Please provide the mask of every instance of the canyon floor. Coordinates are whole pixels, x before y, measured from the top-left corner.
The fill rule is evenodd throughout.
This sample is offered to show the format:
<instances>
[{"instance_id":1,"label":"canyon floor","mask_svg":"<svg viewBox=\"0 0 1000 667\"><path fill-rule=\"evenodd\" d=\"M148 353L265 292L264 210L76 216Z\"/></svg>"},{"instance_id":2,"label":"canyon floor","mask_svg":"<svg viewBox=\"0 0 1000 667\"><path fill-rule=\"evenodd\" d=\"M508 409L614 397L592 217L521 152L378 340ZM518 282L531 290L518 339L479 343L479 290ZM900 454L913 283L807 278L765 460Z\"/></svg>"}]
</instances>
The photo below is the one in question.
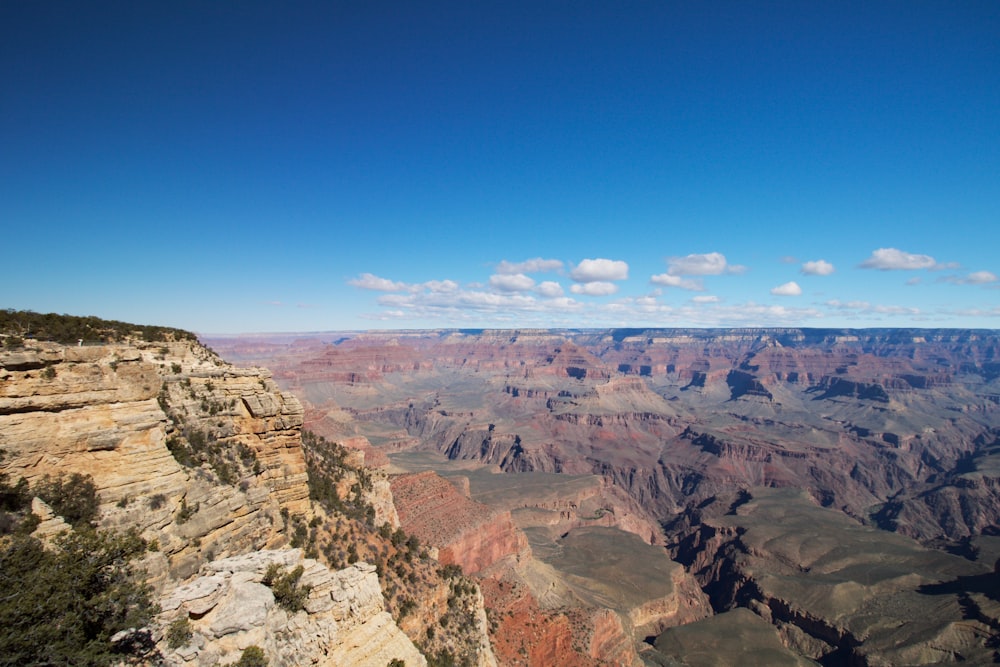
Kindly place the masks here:
<instances>
[{"instance_id":1,"label":"canyon floor","mask_svg":"<svg viewBox=\"0 0 1000 667\"><path fill-rule=\"evenodd\" d=\"M364 451L368 462L389 471L394 492L426 509L400 522L479 577L491 619L491 639L501 664L633 664L664 665L989 663L997 660L1000 596L995 566L1000 547L1000 337L994 332L941 330L614 330L610 331L453 331L373 332L209 339L207 343L232 363L266 365L281 386L297 395L305 407L305 428Z\"/></svg>"}]
</instances>

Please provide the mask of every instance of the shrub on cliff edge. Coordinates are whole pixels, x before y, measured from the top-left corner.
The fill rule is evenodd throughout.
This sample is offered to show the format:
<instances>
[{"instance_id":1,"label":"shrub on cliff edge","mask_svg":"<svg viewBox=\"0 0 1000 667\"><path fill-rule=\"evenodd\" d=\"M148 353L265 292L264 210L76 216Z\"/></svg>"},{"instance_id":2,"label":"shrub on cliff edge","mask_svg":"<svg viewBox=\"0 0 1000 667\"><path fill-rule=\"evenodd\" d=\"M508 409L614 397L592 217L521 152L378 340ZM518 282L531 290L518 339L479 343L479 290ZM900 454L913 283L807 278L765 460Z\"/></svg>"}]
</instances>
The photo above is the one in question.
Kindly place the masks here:
<instances>
[{"instance_id":1,"label":"shrub on cliff edge","mask_svg":"<svg viewBox=\"0 0 1000 667\"><path fill-rule=\"evenodd\" d=\"M101 666L147 660L155 650L148 633L136 629L146 626L156 612L149 587L136 581L130 561L145 551L146 544L136 531L114 533L85 530L68 532L56 540L54 549L44 547L39 540L22 534L8 537L0 541L0 635L0 665L66 665Z\"/></svg>"}]
</instances>

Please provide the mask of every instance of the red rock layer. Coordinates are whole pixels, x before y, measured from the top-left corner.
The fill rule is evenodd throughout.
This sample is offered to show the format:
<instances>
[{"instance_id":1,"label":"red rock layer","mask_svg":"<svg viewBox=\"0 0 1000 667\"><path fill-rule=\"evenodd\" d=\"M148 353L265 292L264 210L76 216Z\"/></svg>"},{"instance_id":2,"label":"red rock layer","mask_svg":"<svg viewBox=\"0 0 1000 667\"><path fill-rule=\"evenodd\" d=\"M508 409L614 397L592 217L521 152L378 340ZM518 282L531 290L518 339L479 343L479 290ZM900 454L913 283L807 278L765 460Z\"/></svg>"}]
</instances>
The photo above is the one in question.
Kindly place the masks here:
<instances>
[{"instance_id":1,"label":"red rock layer","mask_svg":"<svg viewBox=\"0 0 1000 667\"><path fill-rule=\"evenodd\" d=\"M454 485L433 472L397 476L392 480L391 487L399 515L401 527L408 533L415 535L423 542L439 549L439 560L444 564L458 564L469 574L482 571L506 557L515 555L528 549L527 539L521 531L514 526L509 511L499 511L474 501L460 494Z\"/></svg>"}]
</instances>

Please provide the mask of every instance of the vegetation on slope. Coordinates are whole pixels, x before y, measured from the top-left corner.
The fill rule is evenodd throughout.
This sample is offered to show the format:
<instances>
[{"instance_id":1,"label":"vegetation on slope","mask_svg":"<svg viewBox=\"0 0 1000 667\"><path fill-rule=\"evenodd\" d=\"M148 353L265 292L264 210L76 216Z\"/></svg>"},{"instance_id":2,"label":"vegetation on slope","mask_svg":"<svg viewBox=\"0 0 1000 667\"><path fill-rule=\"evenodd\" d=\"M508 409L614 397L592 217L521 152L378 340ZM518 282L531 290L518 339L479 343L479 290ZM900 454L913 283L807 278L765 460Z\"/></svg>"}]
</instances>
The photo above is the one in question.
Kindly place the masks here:
<instances>
[{"instance_id":1,"label":"vegetation on slope","mask_svg":"<svg viewBox=\"0 0 1000 667\"><path fill-rule=\"evenodd\" d=\"M311 498L325 509L327 519L315 519L308 528L303 524L296 524L292 532L292 546L302 546L333 568L340 568L362 560L375 565L388 609L396 621L426 656L430 667L476 665L475 611L478 588L474 581L464 576L458 565L442 566L430 557L428 550L417 538L387 524L375 525L375 511L365 498L372 489L372 471L349 463L349 450L305 430L302 437L307 466Z\"/></svg>"},{"instance_id":2,"label":"vegetation on slope","mask_svg":"<svg viewBox=\"0 0 1000 667\"><path fill-rule=\"evenodd\" d=\"M152 658L156 649L146 628L156 612L149 587L138 581L131 562L145 552L147 544L134 530L121 533L95 530L91 524L96 515L97 502L92 480L84 476L43 480L30 490L24 479L10 485L5 474L0 473L0 650L0 665L74 665L99 666L126 663L139 664ZM29 512L32 496L44 497L75 526L47 545L30 535L39 520Z\"/></svg>"},{"instance_id":3,"label":"vegetation on slope","mask_svg":"<svg viewBox=\"0 0 1000 667\"><path fill-rule=\"evenodd\" d=\"M21 311L3 308L0 312L0 337L7 348L21 347L26 339L49 341L65 344L76 344L81 340L85 343L99 343L118 342L133 339L155 342L176 340L197 340L193 333L174 328L148 325L140 325L111 320L106 320L93 316L78 316L50 313L42 314L31 311Z\"/></svg>"},{"instance_id":4,"label":"vegetation on slope","mask_svg":"<svg viewBox=\"0 0 1000 667\"><path fill-rule=\"evenodd\" d=\"M214 388L210 382L206 384L196 384L186 377L182 379L173 378L168 382L176 391L171 392L167 380L163 383L158 398L160 406L171 422L166 444L176 461L184 467L199 470L206 463L221 483L234 486L262 472L262 468L255 452L244 443L231 441L232 430L225 427L225 421L220 420L213 423L205 418L234 413L237 399L231 398L225 403L213 395Z\"/></svg>"}]
</instances>

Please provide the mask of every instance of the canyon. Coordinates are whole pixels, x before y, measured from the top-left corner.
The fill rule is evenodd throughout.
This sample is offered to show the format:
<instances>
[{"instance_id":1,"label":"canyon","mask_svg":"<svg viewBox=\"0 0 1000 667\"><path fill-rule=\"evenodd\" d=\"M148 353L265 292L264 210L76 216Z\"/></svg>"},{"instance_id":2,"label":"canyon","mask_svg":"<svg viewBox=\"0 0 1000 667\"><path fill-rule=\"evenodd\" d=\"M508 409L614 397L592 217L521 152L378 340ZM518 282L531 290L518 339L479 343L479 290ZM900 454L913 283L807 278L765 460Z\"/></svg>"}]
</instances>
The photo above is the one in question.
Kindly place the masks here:
<instances>
[{"instance_id":1,"label":"canyon","mask_svg":"<svg viewBox=\"0 0 1000 667\"><path fill-rule=\"evenodd\" d=\"M383 667L395 659L409 665L427 665L425 655L395 621L375 567L362 561L335 567L312 543L305 550L295 545L296 530L339 540L331 514L311 500L302 432L303 409L296 397L279 389L266 369L233 367L193 340L144 341L140 340L71 346L32 340L0 352L0 448L4 480L24 480L32 489L49 480L83 476L94 484L98 530L136 532L151 546L137 565L159 611L152 625L144 630L157 656L154 663L179 666L233 664L249 648L257 648L270 665L357 665ZM34 534L52 546L70 527L36 496L30 510L41 520ZM268 581L271 564L281 572L301 571L293 584L303 595L298 607L279 605ZM397 525L385 479L376 479L366 489L372 516ZM467 647L481 665L494 665L483 627L472 627L467 635L479 634L479 645ZM169 640L169 629L179 622L185 630L183 642Z\"/></svg>"},{"instance_id":2,"label":"canyon","mask_svg":"<svg viewBox=\"0 0 1000 667\"><path fill-rule=\"evenodd\" d=\"M77 346L25 338L0 349L0 473L38 489L50 479L82 474L94 482L100 530L135 531L153 545L138 564L159 608L148 632L163 665L229 665L249 648L261 651L271 665L621 665L912 665L1000 660L1000 335L986 330L592 330L347 332L195 339L179 331L153 343L136 334ZM33 498L34 536L53 547L70 527L52 506ZM188 634L177 642L170 630L183 622Z\"/></svg>"},{"instance_id":3,"label":"canyon","mask_svg":"<svg viewBox=\"0 0 1000 667\"><path fill-rule=\"evenodd\" d=\"M420 513L401 511L399 520L434 543L440 557L476 573L492 623L491 639L500 664L937 664L950 661L991 662L997 658L1000 477L1000 336L993 331L840 329L622 330L471 330L354 332L206 339L206 343L232 363L267 366L278 384L301 399L306 427L337 442L351 442Z\"/></svg>"}]
</instances>

